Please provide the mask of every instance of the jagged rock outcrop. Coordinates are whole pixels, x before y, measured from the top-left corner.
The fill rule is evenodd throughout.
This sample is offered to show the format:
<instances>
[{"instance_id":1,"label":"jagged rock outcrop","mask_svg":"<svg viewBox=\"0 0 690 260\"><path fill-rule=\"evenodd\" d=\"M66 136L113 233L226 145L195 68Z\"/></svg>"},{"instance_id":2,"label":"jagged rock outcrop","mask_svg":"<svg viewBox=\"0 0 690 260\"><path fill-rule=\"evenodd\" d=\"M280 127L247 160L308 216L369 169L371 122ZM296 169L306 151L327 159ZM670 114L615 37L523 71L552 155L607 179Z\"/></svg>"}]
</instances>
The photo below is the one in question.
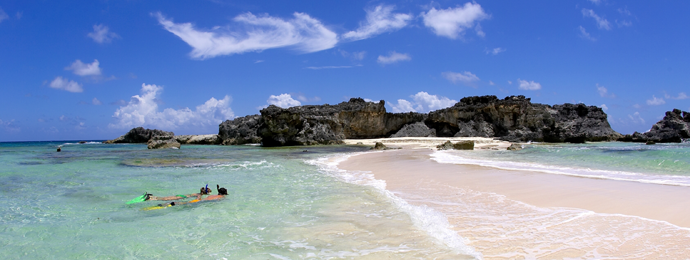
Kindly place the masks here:
<instances>
[{"instance_id":1,"label":"jagged rock outcrop","mask_svg":"<svg viewBox=\"0 0 690 260\"><path fill-rule=\"evenodd\" d=\"M514 151L518 151L523 149L522 145L518 144L512 144L506 149L509 150Z\"/></svg>"},{"instance_id":2,"label":"jagged rock outcrop","mask_svg":"<svg viewBox=\"0 0 690 260\"><path fill-rule=\"evenodd\" d=\"M446 141L446 142L442 144L437 146L438 151L439 150L452 150L450 149L457 150L473 150L475 145L474 141L470 140L464 140L466 141L461 141L454 143L450 141Z\"/></svg>"},{"instance_id":3,"label":"jagged rock outcrop","mask_svg":"<svg viewBox=\"0 0 690 260\"><path fill-rule=\"evenodd\" d=\"M261 143L261 137L258 136L258 129L262 121L262 115L248 115L250 116L241 117L225 121L219 125L219 133L218 135L221 143L225 145L238 145L252 143Z\"/></svg>"},{"instance_id":4,"label":"jagged rock outcrop","mask_svg":"<svg viewBox=\"0 0 690 260\"><path fill-rule=\"evenodd\" d=\"M206 145L219 144L221 143L221 140L219 136L215 134L210 134L208 135L184 135L174 136L174 138L178 143L183 144L202 144Z\"/></svg>"},{"instance_id":5,"label":"jagged rock outcrop","mask_svg":"<svg viewBox=\"0 0 690 260\"><path fill-rule=\"evenodd\" d=\"M115 139L111 140L104 141L103 143L111 144L114 143L146 143L152 138L156 136L170 136L170 137L174 136L174 132L168 132L156 129L145 129L142 127L138 127L132 129L127 133Z\"/></svg>"},{"instance_id":6,"label":"jagged rock outcrop","mask_svg":"<svg viewBox=\"0 0 690 260\"><path fill-rule=\"evenodd\" d=\"M148 139L147 145L148 149L168 149L172 148L179 149L181 146L179 142L172 136L154 136L154 137L149 140Z\"/></svg>"},{"instance_id":7,"label":"jagged rock outcrop","mask_svg":"<svg viewBox=\"0 0 690 260\"><path fill-rule=\"evenodd\" d=\"M551 106L542 104L532 104L530 99L523 96L511 96L501 100L494 96L464 97L452 107L430 112L425 122L427 126L436 130L436 135L442 137L496 137L508 141L578 142L591 141L607 141L616 140L621 136L611 128L607 120L607 116L600 107L568 104Z\"/></svg>"},{"instance_id":8,"label":"jagged rock outcrop","mask_svg":"<svg viewBox=\"0 0 690 260\"><path fill-rule=\"evenodd\" d=\"M293 107L285 109L273 105L261 110L262 123L258 130L258 134L262 139L262 146L306 145L329 144L338 144L347 138L376 138L387 137L396 132L404 125L424 120L425 115L418 113L387 113L385 109L385 101L380 101L379 103L367 102L360 98L354 98L336 105L313 105Z\"/></svg>"},{"instance_id":9,"label":"jagged rock outcrop","mask_svg":"<svg viewBox=\"0 0 690 260\"><path fill-rule=\"evenodd\" d=\"M436 130L430 128L423 122L415 122L417 123L408 124L394 134L390 136L391 138L398 137L436 137Z\"/></svg>"},{"instance_id":10,"label":"jagged rock outcrop","mask_svg":"<svg viewBox=\"0 0 690 260\"><path fill-rule=\"evenodd\" d=\"M643 142L651 144L656 143L681 142L685 139L690 139L690 112L682 111L678 109L674 109L673 111L667 111L664 118L655 124L648 132L642 133L637 132L619 139L619 141Z\"/></svg>"},{"instance_id":11,"label":"jagged rock outcrop","mask_svg":"<svg viewBox=\"0 0 690 260\"><path fill-rule=\"evenodd\" d=\"M371 149L376 150L386 150L388 147L384 145L384 144L380 142L376 142L374 147Z\"/></svg>"}]
</instances>

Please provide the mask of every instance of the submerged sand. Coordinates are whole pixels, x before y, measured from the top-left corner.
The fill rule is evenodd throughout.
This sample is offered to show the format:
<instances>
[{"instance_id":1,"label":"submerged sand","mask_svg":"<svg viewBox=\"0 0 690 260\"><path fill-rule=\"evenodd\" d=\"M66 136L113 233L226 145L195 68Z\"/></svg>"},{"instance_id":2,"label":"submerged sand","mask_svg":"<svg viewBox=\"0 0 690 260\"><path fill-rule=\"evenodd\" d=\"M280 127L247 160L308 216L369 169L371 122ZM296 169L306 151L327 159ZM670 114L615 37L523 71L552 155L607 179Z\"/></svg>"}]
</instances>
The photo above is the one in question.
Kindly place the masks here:
<instances>
[{"instance_id":1,"label":"submerged sand","mask_svg":"<svg viewBox=\"0 0 690 260\"><path fill-rule=\"evenodd\" d=\"M407 141L405 149L371 153L353 156L340 164L339 168L350 171L369 171L377 179L385 181L387 189L411 204L430 207L446 215L452 227L488 259L541 258L595 258L618 257L630 259L681 258L690 257L690 187L685 187L577 177L522 171L515 171L468 165L444 164L438 163L429 158L432 151L429 144L414 145Z\"/></svg>"}]
</instances>

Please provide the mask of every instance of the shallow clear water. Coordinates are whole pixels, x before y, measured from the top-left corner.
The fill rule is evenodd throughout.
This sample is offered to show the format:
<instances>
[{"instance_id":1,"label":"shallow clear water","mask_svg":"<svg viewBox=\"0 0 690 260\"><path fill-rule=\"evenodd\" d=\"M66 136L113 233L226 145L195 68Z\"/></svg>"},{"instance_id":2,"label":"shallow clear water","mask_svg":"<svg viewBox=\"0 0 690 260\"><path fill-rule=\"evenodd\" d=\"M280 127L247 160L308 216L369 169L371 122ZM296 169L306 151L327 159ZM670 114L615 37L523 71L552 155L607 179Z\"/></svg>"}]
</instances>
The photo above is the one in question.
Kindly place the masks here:
<instances>
[{"instance_id":1,"label":"shallow clear water","mask_svg":"<svg viewBox=\"0 0 690 260\"><path fill-rule=\"evenodd\" d=\"M498 151L486 150L437 152L431 156L437 161L444 163L470 164L507 169L524 170L596 178L685 186L690 186L690 142L649 145L637 143L603 142L601 143L573 144L533 144L525 145L524 149L519 151Z\"/></svg>"},{"instance_id":2,"label":"shallow clear water","mask_svg":"<svg viewBox=\"0 0 690 260\"><path fill-rule=\"evenodd\" d=\"M444 228L445 216L424 208L413 207L394 198L375 185L362 185L361 178L329 167L328 157L365 151L362 147L336 146L268 149L248 146L184 146L178 150L147 150L145 145L66 144L62 142L36 142L32 143L0 143L0 216L0 259L84 259L105 258L185 259L196 258L229 259L320 259L343 258L371 259L392 258L445 259L472 258L477 256L458 235ZM155 205L155 201L126 205L127 201L146 192L159 196L194 193L207 184L215 190L215 184L228 188L229 196L224 200L171 207L158 210L144 211L144 207ZM58 145L63 145L62 152L55 152Z\"/></svg>"}]
</instances>

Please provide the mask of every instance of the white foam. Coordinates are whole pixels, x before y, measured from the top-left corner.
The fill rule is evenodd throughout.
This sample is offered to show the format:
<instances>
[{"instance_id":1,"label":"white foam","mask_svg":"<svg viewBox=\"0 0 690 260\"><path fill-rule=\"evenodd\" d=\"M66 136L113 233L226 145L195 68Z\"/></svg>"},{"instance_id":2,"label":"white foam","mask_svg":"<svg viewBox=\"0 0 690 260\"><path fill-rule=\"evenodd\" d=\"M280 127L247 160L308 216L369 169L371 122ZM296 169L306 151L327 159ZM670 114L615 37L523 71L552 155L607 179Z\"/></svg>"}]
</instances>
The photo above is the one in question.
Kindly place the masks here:
<instances>
[{"instance_id":1,"label":"white foam","mask_svg":"<svg viewBox=\"0 0 690 260\"><path fill-rule=\"evenodd\" d=\"M84 143L64 143L61 145L74 145L89 144L104 144L101 142L86 142Z\"/></svg>"},{"instance_id":2,"label":"white foam","mask_svg":"<svg viewBox=\"0 0 690 260\"><path fill-rule=\"evenodd\" d=\"M510 170L532 171L546 173L589 178L604 179L645 183L666 185L683 186L690 187L690 177L686 176L670 175L651 175L639 173L620 171L616 171L582 168L577 168L561 166L547 165L535 163L520 162L467 158L451 151L436 151L430 155L432 159L440 163L474 165Z\"/></svg>"},{"instance_id":3,"label":"white foam","mask_svg":"<svg viewBox=\"0 0 690 260\"><path fill-rule=\"evenodd\" d=\"M306 163L313 165L319 166L320 170L344 182L349 183L373 187L393 202L396 207L410 216L415 226L425 231L430 235L450 248L460 253L472 256L478 259L483 259L482 255L473 248L467 245L468 241L452 230L447 218L444 214L426 206L416 206L408 203L391 192L387 190L385 181L376 179L372 173L365 171L347 171L336 167L342 162L353 156L369 153L377 153L381 151L375 151L373 152L366 152L354 153L329 157L324 157L312 160L307 160Z\"/></svg>"}]
</instances>

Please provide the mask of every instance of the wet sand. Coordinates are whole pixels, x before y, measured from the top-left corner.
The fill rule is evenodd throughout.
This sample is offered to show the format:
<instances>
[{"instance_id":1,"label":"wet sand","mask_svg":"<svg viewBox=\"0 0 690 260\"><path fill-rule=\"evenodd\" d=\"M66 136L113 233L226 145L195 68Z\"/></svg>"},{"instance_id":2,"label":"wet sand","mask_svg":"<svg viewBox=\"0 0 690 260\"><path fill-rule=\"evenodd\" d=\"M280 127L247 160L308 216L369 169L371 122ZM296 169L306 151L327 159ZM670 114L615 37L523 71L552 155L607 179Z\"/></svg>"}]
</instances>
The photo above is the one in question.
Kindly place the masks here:
<instances>
[{"instance_id":1,"label":"wet sand","mask_svg":"<svg viewBox=\"0 0 690 260\"><path fill-rule=\"evenodd\" d=\"M468 240L468 244L483 254L485 259L561 259L565 258L672 259L687 258L690 254L690 187L684 187L576 177L551 174L515 171L468 165L442 164L431 160L429 156L433 151L428 149L412 149L409 145L403 149L356 155L339 164L339 168L350 171L369 171L375 178L386 182L386 189L411 204L431 208L446 215L451 228Z\"/></svg>"}]
</instances>

